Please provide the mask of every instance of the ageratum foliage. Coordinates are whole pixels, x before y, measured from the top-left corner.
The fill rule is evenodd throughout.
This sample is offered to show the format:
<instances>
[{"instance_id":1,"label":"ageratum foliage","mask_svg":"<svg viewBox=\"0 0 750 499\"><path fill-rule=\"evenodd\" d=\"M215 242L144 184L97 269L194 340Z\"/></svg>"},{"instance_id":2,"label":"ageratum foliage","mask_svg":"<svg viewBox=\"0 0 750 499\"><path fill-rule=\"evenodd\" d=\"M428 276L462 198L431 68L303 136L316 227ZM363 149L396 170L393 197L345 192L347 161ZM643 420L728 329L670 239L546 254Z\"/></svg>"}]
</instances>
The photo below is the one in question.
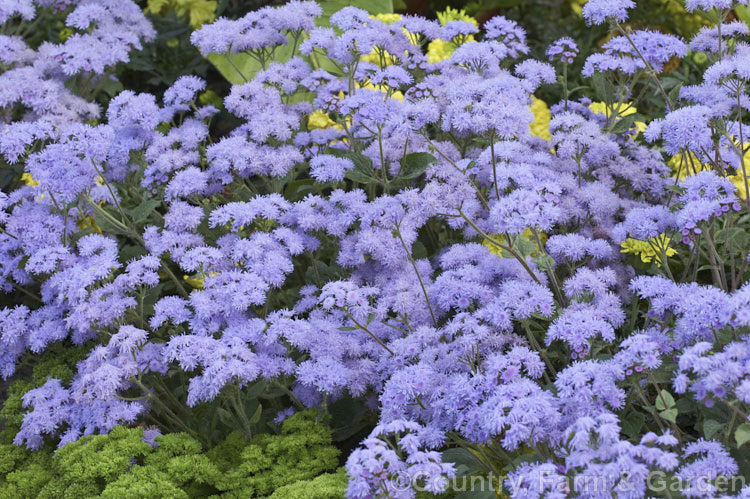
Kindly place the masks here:
<instances>
[{"instance_id":1,"label":"ageratum foliage","mask_svg":"<svg viewBox=\"0 0 750 499\"><path fill-rule=\"evenodd\" d=\"M587 22L610 25L613 35L596 54L579 54L576 41L564 37L546 51L550 63L530 59L523 27L504 17L489 19L483 28L459 12L434 21L412 16L374 16L356 7L344 7L322 22L319 4L295 1L202 26L191 39L204 56L253 59L261 69L232 86L219 109L201 99L207 82L185 75L159 96L123 90L101 110L93 101L98 86L155 32L135 4L79 1L53 5L28 0L0 7L6 35L0 37L0 149L9 181L0 196L0 286L8 298L0 313L0 371L5 379L35 365L32 379L14 384L5 406L7 446L0 467L6 486L56 496L148 494L297 497L341 495L342 474L320 474L339 465L331 439L344 451L348 498L455 494L466 476L514 497L746 497L741 478L750 476L750 297L747 129L748 30L729 20L730 2L688 2L687 8L712 11L717 26L702 29L690 44L674 35L624 26L633 1L590 0L582 12ZM680 87L664 76L690 49L707 51L706 73ZM27 24L43 15L62 20L74 33L63 42L32 43ZM587 89L568 89L568 66L583 55ZM551 107L533 95L541 88L560 97ZM140 428L154 425L164 435L154 440ZM662 109L639 105L660 95ZM217 113L234 115L216 128ZM62 351L53 370L45 362Z\"/></svg>"}]
</instances>

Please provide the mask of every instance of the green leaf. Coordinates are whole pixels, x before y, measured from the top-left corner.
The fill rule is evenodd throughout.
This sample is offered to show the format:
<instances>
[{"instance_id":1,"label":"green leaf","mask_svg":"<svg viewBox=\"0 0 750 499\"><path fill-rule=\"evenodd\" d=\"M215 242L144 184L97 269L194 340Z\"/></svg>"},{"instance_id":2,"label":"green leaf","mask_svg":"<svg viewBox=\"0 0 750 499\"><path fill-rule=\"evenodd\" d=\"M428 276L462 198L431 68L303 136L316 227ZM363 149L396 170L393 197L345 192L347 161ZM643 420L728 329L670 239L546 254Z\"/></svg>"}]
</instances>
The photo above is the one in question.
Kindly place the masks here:
<instances>
[{"instance_id":1,"label":"green leaf","mask_svg":"<svg viewBox=\"0 0 750 499\"><path fill-rule=\"evenodd\" d=\"M608 104L612 102L612 97L614 93L614 88L607 78L601 73L595 73L591 78L591 86L594 91L595 95L598 100Z\"/></svg>"},{"instance_id":2,"label":"green leaf","mask_svg":"<svg viewBox=\"0 0 750 499\"><path fill-rule=\"evenodd\" d=\"M675 404L675 401L671 394L666 390L662 389L660 393L656 398L656 403L655 403L657 410L662 411L672 408Z\"/></svg>"},{"instance_id":3,"label":"green leaf","mask_svg":"<svg viewBox=\"0 0 750 499\"><path fill-rule=\"evenodd\" d=\"M93 209L93 217L97 225L101 230L103 234L122 235L129 233L123 229L118 225L111 221L109 217L105 216L102 211L110 215L117 220L119 215L113 215L104 208Z\"/></svg>"},{"instance_id":4,"label":"green leaf","mask_svg":"<svg viewBox=\"0 0 750 499\"><path fill-rule=\"evenodd\" d=\"M313 179L301 179L290 182L285 189L285 198L291 201L298 201L304 198L308 194L316 191L315 183Z\"/></svg>"},{"instance_id":5,"label":"green leaf","mask_svg":"<svg viewBox=\"0 0 750 499\"><path fill-rule=\"evenodd\" d=\"M265 380L260 380L247 386L242 392L243 397L251 399L256 398L262 394L265 390L269 383Z\"/></svg>"},{"instance_id":6,"label":"green leaf","mask_svg":"<svg viewBox=\"0 0 750 499\"><path fill-rule=\"evenodd\" d=\"M631 412L622 422L622 432L626 435L632 439L638 439L642 427L645 421L645 415L639 412Z\"/></svg>"},{"instance_id":7,"label":"green leaf","mask_svg":"<svg viewBox=\"0 0 750 499\"><path fill-rule=\"evenodd\" d=\"M676 418L678 414L678 410L676 409L669 409L659 413L662 419L672 423L676 423Z\"/></svg>"},{"instance_id":8,"label":"green leaf","mask_svg":"<svg viewBox=\"0 0 750 499\"><path fill-rule=\"evenodd\" d=\"M456 499L497 499L496 489L498 488L488 477L478 477L474 476L467 480L466 488L470 489L456 496Z\"/></svg>"},{"instance_id":9,"label":"green leaf","mask_svg":"<svg viewBox=\"0 0 750 499\"><path fill-rule=\"evenodd\" d=\"M745 423L739 426L735 431L735 439L739 448L750 440L750 424Z\"/></svg>"},{"instance_id":10,"label":"green leaf","mask_svg":"<svg viewBox=\"0 0 750 499\"><path fill-rule=\"evenodd\" d=\"M219 408L218 411L219 420L225 425L232 427L236 424L230 412L223 408Z\"/></svg>"},{"instance_id":11,"label":"green leaf","mask_svg":"<svg viewBox=\"0 0 750 499\"><path fill-rule=\"evenodd\" d=\"M346 158L351 160L354 165L354 167L346 171L345 176L348 179L356 183L367 184L373 181L379 181L374 176L372 160L364 155L332 148L327 148L325 153L341 158Z\"/></svg>"},{"instance_id":12,"label":"green leaf","mask_svg":"<svg viewBox=\"0 0 750 499\"><path fill-rule=\"evenodd\" d=\"M409 180L417 178L426 171L430 164L437 162L436 158L430 154L425 152L417 152L408 154L401 159L401 168L398 174L398 178Z\"/></svg>"},{"instance_id":13,"label":"green leaf","mask_svg":"<svg viewBox=\"0 0 750 499\"><path fill-rule=\"evenodd\" d=\"M331 416L333 435L334 441L340 442L348 439L360 432L372 423L367 416L369 412L361 402L350 398L342 398L329 406L329 412Z\"/></svg>"},{"instance_id":14,"label":"green leaf","mask_svg":"<svg viewBox=\"0 0 750 499\"><path fill-rule=\"evenodd\" d=\"M693 398L691 397L682 397L677 400L674 408L675 408L683 415L696 412L697 406Z\"/></svg>"},{"instance_id":15,"label":"green leaf","mask_svg":"<svg viewBox=\"0 0 750 499\"><path fill-rule=\"evenodd\" d=\"M338 330L343 331L353 331L358 329L357 327L349 326L342 326L338 328Z\"/></svg>"},{"instance_id":16,"label":"green leaf","mask_svg":"<svg viewBox=\"0 0 750 499\"><path fill-rule=\"evenodd\" d=\"M416 260L420 260L428 257L428 253L426 248L422 242L417 239L412 246L412 257Z\"/></svg>"},{"instance_id":17,"label":"green leaf","mask_svg":"<svg viewBox=\"0 0 750 499\"><path fill-rule=\"evenodd\" d=\"M258 403L257 407L255 411L251 417L250 416L249 422L252 426L256 424L260 421L262 412L262 404Z\"/></svg>"},{"instance_id":18,"label":"green leaf","mask_svg":"<svg viewBox=\"0 0 750 499\"><path fill-rule=\"evenodd\" d=\"M713 265L709 264L707 264L700 266L697 270L699 271L717 269L717 267Z\"/></svg>"},{"instance_id":19,"label":"green leaf","mask_svg":"<svg viewBox=\"0 0 750 499\"><path fill-rule=\"evenodd\" d=\"M610 129L610 133L615 134L622 134L628 132L632 128L633 124L636 121L637 115L633 114L623 117L614 124Z\"/></svg>"},{"instance_id":20,"label":"green leaf","mask_svg":"<svg viewBox=\"0 0 750 499\"><path fill-rule=\"evenodd\" d=\"M703 434L706 439L711 439L715 435L725 426L721 423L712 419L706 419L703 424Z\"/></svg>"},{"instance_id":21,"label":"green leaf","mask_svg":"<svg viewBox=\"0 0 750 499\"><path fill-rule=\"evenodd\" d=\"M676 102L679 96L680 89L682 88L682 83L679 83L673 87L670 91L668 95L669 100L673 103Z\"/></svg>"},{"instance_id":22,"label":"green leaf","mask_svg":"<svg viewBox=\"0 0 750 499\"><path fill-rule=\"evenodd\" d=\"M389 13L393 12L393 0L325 0L318 2L322 9L323 14L316 23L322 26L330 26L329 20L332 14L348 6L356 7L364 10L371 14Z\"/></svg>"},{"instance_id":23,"label":"green leaf","mask_svg":"<svg viewBox=\"0 0 750 499\"><path fill-rule=\"evenodd\" d=\"M156 199L151 199L149 200L145 200L136 207L132 209L127 210L132 219L135 224L139 224L145 222L148 218L154 211L157 207L161 205L161 201Z\"/></svg>"},{"instance_id":24,"label":"green leaf","mask_svg":"<svg viewBox=\"0 0 750 499\"><path fill-rule=\"evenodd\" d=\"M232 54L224 54L210 53L207 58L232 85L239 85L252 80L257 72L261 70L262 66L257 60L246 53ZM352 6L365 10L371 14L388 13L393 12L393 0L329 0L318 2L322 9L323 15L316 20L316 26L329 27L331 15L345 7ZM275 48L272 59L266 63L266 67L272 62L286 62L291 58L294 47L293 40L290 36L286 45L282 45ZM328 71L335 71L335 65L325 57L317 55L314 61L314 66L319 66ZM313 62L307 57L303 57L309 62ZM298 48L295 55L300 55Z\"/></svg>"},{"instance_id":25,"label":"green leaf","mask_svg":"<svg viewBox=\"0 0 750 499\"><path fill-rule=\"evenodd\" d=\"M486 471L486 467L481 462L472 452L464 448L452 448L442 452L442 461L446 463L453 463L459 466L465 466L464 470L466 475L474 474L479 472Z\"/></svg>"},{"instance_id":26,"label":"green leaf","mask_svg":"<svg viewBox=\"0 0 750 499\"><path fill-rule=\"evenodd\" d=\"M735 7L735 11L739 18L749 26L750 26L750 7L739 5Z\"/></svg>"}]
</instances>

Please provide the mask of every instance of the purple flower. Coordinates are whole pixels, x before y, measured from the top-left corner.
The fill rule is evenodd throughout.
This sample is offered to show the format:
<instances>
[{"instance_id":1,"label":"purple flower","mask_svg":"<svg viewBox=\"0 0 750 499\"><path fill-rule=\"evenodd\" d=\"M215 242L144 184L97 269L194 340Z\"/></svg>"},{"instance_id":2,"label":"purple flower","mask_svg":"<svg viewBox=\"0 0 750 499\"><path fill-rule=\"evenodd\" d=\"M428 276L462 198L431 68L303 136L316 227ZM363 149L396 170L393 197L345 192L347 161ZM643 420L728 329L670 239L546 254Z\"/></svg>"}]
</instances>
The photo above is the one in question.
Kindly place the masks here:
<instances>
[{"instance_id":1,"label":"purple flower","mask_svg":"<svg viewBox=\"0 0 750 499\"><path fill-rule=\"evenodd\" d=\"M547 49L546 54L551 62L557 59L566 64L572 64L574 59L578 54L578 46L572 38L568 37L562 37L551 44Z\"/></svg>"},{"instance_id":2,"label":"purple flower","mask_svg":"<svg viewBox=\"0 0 750 499\"><path fill-rule=\"evenodd\" d=\"M609 19L613 19L619 22L624 22L627 18L627 11L635 6L634 2L630 0L590 0L583 6L582 13L583 17L591 24L602 24Z\"/></svg>"},{"instance_id":3,"label":"purple flower","mask_svg":"<svg viewBox=\"0 0 750 499\"><path fill-rule=\"evenodd\" d=\"M347 158L341 158L326 154L313 157L310 161L311 176L319 182L325 182L332 181L337 182L343 180L346 171L354 168L353 162Z\"/></svg>"}]
</instances>

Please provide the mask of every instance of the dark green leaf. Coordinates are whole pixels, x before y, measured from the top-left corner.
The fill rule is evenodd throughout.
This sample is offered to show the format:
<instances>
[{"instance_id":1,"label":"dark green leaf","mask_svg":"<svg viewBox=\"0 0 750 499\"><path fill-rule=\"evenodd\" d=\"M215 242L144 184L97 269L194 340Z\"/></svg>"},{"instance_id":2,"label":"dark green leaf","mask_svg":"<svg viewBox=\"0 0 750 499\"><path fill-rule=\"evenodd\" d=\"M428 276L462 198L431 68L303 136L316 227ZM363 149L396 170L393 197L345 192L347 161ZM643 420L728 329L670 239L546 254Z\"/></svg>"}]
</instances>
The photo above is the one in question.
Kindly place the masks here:
<instances>
[{"instance_id":1,"label":"dark green leaf","mask_svg":"<svg viewBox=\"0 0 750 499\"><path fill-rule=\"evenodd\" d=\"M161 205L161 201L156 199L151 199L149 200L145 200L136 207L132 209L128 210L130 216L135 224L139 224L145 222L148 218L154 211L157 207Z\"/></svg>"},{"instance_id":2,"label":"dark green leaf","mask_svg":"<svg viewBox=\"0 0 750 499\"><path fill-rule=\"evenodd\" d=\"M464 465L466 474L474 474L479 472L486 471L485 467L477 457L468 450L464 448L452 448L443 452L442 457L443 462L448 463L455 463L457 466Z\"/></svg>"},{"instance_id":3,"label":"dark green leaf","mask_svg":"<svg viewBox=\"0 0 750 499\"><path fill-rule=\"evenodd\" d=\"M110 214L105 208L93 209L93 217L98 227L99 227L103 234L110 234L114 235L117 234L122 235L128 232L113 222L99 210L103 211L110 215L117 220L119 214Z\"/></svg>"},{"instance_id":4,"label":"dark green leaf","mask_svg":"<svg viewBox=\"0 0 750 499\"><path fill-rule=\"evenodd\" d=\"M412 257L416 260L427 258L428 256L427 250L422 242L417 239L412 246Z\"/></svg>"},{"instance_id":5,"label":"dark green leaf","mask_svg":"<svg viewBox=\"0 0 750 499\"><path fill-rule=\"evenodd\" d=\"M424 173L430 164L437 162L436 158L430 154L425 152L417 152L408 154L401 159L401 168L398 174L398 178L408 180L417 178Z\"/></svg>"},{"instance_id":6,"label":"dark green leaf","mask_svg":"<svg viewBox=\"0 0 750 499\"><path fill-rule=\"evenodd\" d=\"M717 435L718 431L722 429L724 425L721 423L712 419L706 419L703 424L703 434L706 439L712 439L714 435Z\"/></svg>"},{"instance_id":7,"label":"dark green leaf","mask_svg":"<svg viewBox=\"0 0 750 499\"><path fill-rule=\"evenodd\" d=\"M300 179L289 183L285 190L285 198L291 201L298 201L304 198L308 194L315 191L315 183L313 179Z\"/></svg>"},{"instance_id":8,"label":"dark green leaf","mask_svg":"<svg viewBox=\"0 0 750 499\"><path fill-rule=\"evenodd\" d=\"M679 96L680 90L682 87L682 83L679 83L673 87L670 91L668 95L670 102L675 103L677 100Z\"/></svg>"},{"instance_id":9,"label":"dark green leaf","mask_svg":"<svg viewBox=\"0 0 750 499\"><path fill-rule=\"evenodd\" d=\"M372 160L364 155L332 148L327 148L325 153L341 158L346 158L351 160L354 165L354 167L346 171L345 176L348 179L354 182L362 184L366 184L377 180L374 176Z\"/></svg>"},{"instance_id":10,"label":"dark green leaf","mask_svg":"<svg viewBox=\"0 0 750 499\"><path fill-rule=\"evenodd\" d=\"M610 130L610 133L615 134L622 134L628 132L632 128L633 124L636 120L637 116L636 114L632 114L621 118L614 124Z\"/></svg>"},{"instance_id":11,"label":"dark green leaf","mask_svg":"<svg viewBox=\"0 0 750 499\"><path fill-rule=\"evenodd\" d=\"M361 402L348 398L342 398L329 406L329 411L333 424L333 440L339 442L350 438L368 426L369 422L367 416L368 412Z\"/></svg>"},{"instance_id":12,"label":"dark green leaf","mask_svg":"<svg viewBox=\"0 0 750 499\"><path fill-rule=\"evenodd\" d=\"M635 440L639 439L641 429L645 421L645 415L639 412L632 412L623 420L622 425L622 432L630 438Z\"/></svg>"},{"instance_id":13,"label":"dark green leaf","mask_svg":"<svg viewBox=\"0 0 750 499\"><path fill-rule=\"evenodd\" d=\"M260 421L262 412L262 406L263 405L258 402L257 407L255 411L251 417L250 416L249 422L252 426L256 424Z\"/></svg>"},{"instance_id":14,"label":"dark green leaf","mask_svg":"<svg viewBox=\"0 0 750 499\"><path fill-rule=\"evenodd\" d=\"M465 480L465 488L463 483L459 484L466 490L455 497L457 499L497 499L496 489L499 487L486 477L473 476Z\"/></svg>"},{"instance_id":15,"label":"dark green leaf","mask_svg":"<svg viewBox=\"0 0 750 499\"><path fill-rule=\"evenodd\" d=\"M739 426L735 431L735 439L739 448L750 440L750 424L745 423Z\"/></svg>"},{"instance_id":16,"label":"dark green leaf","mask_svg":"<svg viewBox=\"0 0 750 499\"><path fill-rule=\"evenodd\" d=\"M608 104L612 102L612 97L614 93L614 89L612 85L604 75L597 72L591 78L591 85L598 100Z\"/></svg>"}]
</instances>

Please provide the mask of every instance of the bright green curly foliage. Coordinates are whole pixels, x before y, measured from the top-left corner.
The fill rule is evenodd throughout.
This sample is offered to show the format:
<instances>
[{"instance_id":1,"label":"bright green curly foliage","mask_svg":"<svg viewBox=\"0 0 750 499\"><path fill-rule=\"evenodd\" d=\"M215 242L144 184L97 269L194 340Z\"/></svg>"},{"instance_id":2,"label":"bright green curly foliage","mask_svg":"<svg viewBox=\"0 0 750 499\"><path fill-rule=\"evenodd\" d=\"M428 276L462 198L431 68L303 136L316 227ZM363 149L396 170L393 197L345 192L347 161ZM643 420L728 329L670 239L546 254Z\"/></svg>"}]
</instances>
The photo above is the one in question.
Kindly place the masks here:
<instances>
[{"instance_id":1,"label":"bright green curly foliage","mask_svg":"<svg viewBox=\"0 0 750 499\"><path fill-rule=\"evenodd\" d=\"M44 384L48 378L57 378L66 383L70 382L73 376L75 364L87 356L87 350L85 346L64 348L58 345L47 353L35 357L33 370L30 380L18 380L11 383L0 411L0 422L2 422L2 429L0 433L0 444L11 444L15 435L19 431L25 410L22 405L22 398L25 393Z\"/></svg>"},{"instance_id":2,"label":"bright green curly foliage","mask_svg":"<svg viewBox=\"0 0 750 499\"><path fill-rule=\"evenodd\" d=\"M339 451L332 446L331 429L316 421L315 411L308 411L292 416L283 423L281 435L259 435L249 441L236 432L216 447L205 453L199 442L183 432L156 437L156 448L143 441L143 428L116 427L109 434L84 437L63 447L53 454L49 448L34 453L12 445L0 444L0 499L24 497L53 498L176 498L209 497L249 498L270 496L276 499L302 497L323 499L342 496L347 481L343 473L323 474L337 468Z\"/></svg>"},{"instance_id":3,"label":"bright green curly foliage","mask_svg":"<svg viewBox=\"0 0 750 499\"><path fill-rule=\"evenodd\" d=\"M255 438L237 454L229 453L237 448L236 438L241 438L236 434L225 442L229 444L229 448L224 449L223 444L211 450L214 457L225 455L224 465L229 465L218 487L228 492L228 497L261 497L269 495L278 488L297 481L310 479L327 470L337 467L339 451L331 445L331 431L325 425L315 423L315 412L304 412L296 415L286 420L282 425L282 435L261 435Z\"/></svg>"},{"instance_id":4,"label":"bright green curly foliage","mask_svg":"<svg viewBox=\"0 0 750 499\"><path fill-rule=\"evenodd\" d=\"M288 485L283 486L277 489L271 494L270 499L340 499L344 494L347 484L347 479L344 468L340 468L337 473L327 473L310 480L299 481Z\"/></svg>"},{"instance_id":5,"label":"bright green curly foliage","mask_svg":"<svg viewBox=\"0 0 750 499\"><path fill-rule=\"evenodd\" d=\"M13 439L20 428L25 410L22 404L22 398L31 389L43 385L48 378L57 378L69 383L73 376L73 366L85 357L87 352L86 347L58 347L49 350L46 354L35 357L33 370L29 380L17 380L10 384L0 412L0 421L2 425L0 432L0 499L12 499L38 497L62 497L51 491L44 492L49 484L57 480L53 458L54 447L47 445L37 452L28 451L25 447L19 447L12 444Z\"/></svg>"}]
</instances>

